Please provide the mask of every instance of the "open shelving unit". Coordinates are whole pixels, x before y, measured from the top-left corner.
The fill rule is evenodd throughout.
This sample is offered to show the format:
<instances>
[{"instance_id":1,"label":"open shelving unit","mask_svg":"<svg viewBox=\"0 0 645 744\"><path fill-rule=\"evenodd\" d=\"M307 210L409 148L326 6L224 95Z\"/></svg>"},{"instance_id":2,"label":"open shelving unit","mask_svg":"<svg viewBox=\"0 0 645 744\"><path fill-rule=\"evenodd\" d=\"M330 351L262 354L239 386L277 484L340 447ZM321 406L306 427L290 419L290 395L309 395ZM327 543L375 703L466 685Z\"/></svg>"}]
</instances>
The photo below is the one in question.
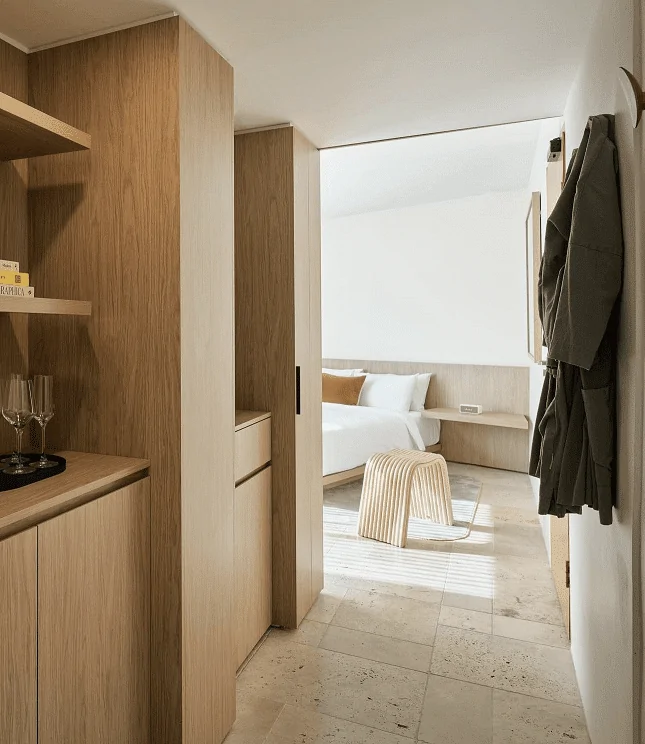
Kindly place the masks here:
<instances>
[{"instance_id":1,"label":"open shelving unit","mask_svg":"<svg viewBox=\"0 0 645 744\"><path fill-rule=\"evenodd\" d=\"M90 149L92 140L90 135L1 92L0 95L0 160L8 161L45 155L57 154Z\"/></svg>"},{"instance_id":2,"label":"open shelving unit","mask_svg":"<svg viewBox=\"0 0 645 744\"><path fill-rule=\"evenodd\" d=\"M91 148L91 136L59 120L12 97L0 92L0 161L6 161L85 150ZM91 302L83 301L42 298L10 297L0 297L0 313L90 316L92 308Z\"/></svg>"},{"instance_id":3,"label":"open shelving unit","mask_svg":"<svg viewBox=\"0 0 645 744\"><path fill-rule=\"evenodd\" d=\"M92 306L91 302L87 301L52 299L36 297L29 298L21 297L0 297L0 313L11 313L57 315L91 316Z\"/></svg>"}]
</instances>

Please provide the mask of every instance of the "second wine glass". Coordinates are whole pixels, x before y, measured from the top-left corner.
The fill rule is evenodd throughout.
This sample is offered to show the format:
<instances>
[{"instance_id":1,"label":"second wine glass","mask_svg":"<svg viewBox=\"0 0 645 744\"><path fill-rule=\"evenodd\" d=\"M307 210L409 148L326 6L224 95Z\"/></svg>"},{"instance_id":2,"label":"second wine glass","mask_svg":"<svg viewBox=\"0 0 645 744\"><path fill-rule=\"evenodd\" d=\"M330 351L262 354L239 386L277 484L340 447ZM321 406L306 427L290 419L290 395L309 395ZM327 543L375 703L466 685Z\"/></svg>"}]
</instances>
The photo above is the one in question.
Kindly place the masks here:
<instances>
[{"instance_id":1,"label":"second wine glass","mask_svg":"<svg viewBox=\"0 0 645 744\"><path fill-rule=\"evenodd\" d=\"M36 463L32 463L33 467L40 469L50 468L59 465L56 461L50 460L45 453L45 429L54 414L53 391L53 376L35 375L33 383L34 409L34 417L41 428L41 453L40 458Z\"/></svg>"},{"instance_id":2,"label":"second wine glass","mask_svg":"<svg viewBox=\"0 0 645 744\"><path fill-rule=\"evenodd\" d=\"M18 463L2 470L3 472L12 475L21 475L34 472L34 467L26 466L21 456L22 452L22 437L24 429L34 416L33 408L32 385L31 381L14 378L6 382L2 387L2 399L0 403L2 415L16 430L18 443L17 447Z\"/></svg>"}]
</instances>

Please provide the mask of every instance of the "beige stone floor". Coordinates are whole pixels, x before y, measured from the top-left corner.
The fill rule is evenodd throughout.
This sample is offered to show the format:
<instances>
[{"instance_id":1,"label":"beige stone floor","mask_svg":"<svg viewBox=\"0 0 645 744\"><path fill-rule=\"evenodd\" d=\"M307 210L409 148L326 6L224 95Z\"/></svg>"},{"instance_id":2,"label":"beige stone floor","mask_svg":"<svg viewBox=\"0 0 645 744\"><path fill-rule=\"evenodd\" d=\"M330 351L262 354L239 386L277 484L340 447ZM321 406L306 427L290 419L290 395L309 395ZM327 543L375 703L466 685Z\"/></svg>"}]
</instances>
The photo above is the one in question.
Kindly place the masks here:
<instances>
[{"instance_id":1,"label":"beige stone floor","mask_svg":"<svg viewBox=\"0 0 645 744\"><path fill-rule=\"evenodd\" d=\"M406 744L412 740L432 744L589 744L566 637L527 476L469 466L450 465L451 473L473 477L482 482L482 496L471 537L455 543L431 543L415 538L404 550L355 536L360 485L327 492L325 500L325 590L298 631L272 630L238 678L238 719L226 744Z\"/></svg>"}]
</instances>

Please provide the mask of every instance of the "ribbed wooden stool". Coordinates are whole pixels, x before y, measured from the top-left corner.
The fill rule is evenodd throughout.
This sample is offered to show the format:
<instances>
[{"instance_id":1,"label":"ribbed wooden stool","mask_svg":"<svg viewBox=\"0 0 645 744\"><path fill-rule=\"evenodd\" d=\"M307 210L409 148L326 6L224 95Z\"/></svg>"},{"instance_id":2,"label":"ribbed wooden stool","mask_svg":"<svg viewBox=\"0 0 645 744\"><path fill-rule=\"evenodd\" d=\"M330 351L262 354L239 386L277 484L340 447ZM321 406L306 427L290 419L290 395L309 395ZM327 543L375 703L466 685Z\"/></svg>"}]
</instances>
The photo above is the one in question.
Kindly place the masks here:
<instances>
[{"instance_id":1,"label":"ribbed wooden stool","mask_svg":"<svg viewBox=\"0 0 645 744\"><path fill-rule=\"evenodd\" d=\"M406 545L409 516L426 519L445 525L453 525L453 519L450 486L446 462L441 455L426 452L403 450L394 450L372 456L366 466L359 510L358 535L402 547Z\"/></svg>"}]
</instances>

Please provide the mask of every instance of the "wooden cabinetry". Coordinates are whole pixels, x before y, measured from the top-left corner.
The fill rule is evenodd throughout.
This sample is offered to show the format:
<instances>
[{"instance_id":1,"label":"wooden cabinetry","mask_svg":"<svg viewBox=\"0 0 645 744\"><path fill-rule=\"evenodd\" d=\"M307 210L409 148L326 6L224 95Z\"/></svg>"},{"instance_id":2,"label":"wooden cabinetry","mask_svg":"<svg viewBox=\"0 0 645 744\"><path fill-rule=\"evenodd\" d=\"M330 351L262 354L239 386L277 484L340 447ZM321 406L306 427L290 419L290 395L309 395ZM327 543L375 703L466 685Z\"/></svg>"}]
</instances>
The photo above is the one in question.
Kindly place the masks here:
<instances>
[{"instance_id":1,"label":"wooden cabinetry","mask_svg":"<svg viewBox=\"0 0 645 744\"><path fill-rule=\"evenodd\" d=\"M272 549L271 526L271 467L266 468L236 488L235 529L235 615L237 666L241 665L271 625L272 611Z\"/></svg>"},{"instance_id":2,"label":"wooden cabinetry","mask_svg":"<svg viewBox=\"0 0 645 744\"><path fill-rule=\"evenodd\" d=\"M38 744L70 744L101 743L139 744L149 741L149 712L150 661L149 634L150 596L149 520L150 497L149 477L44 523L38 527Z\"/></svg>"},{"instance_id":3,"label":"wooden cabinetry","mask_svg":"<svg viewBox=\"0 0 645 744\"><path fill-rule=\"evenodd\" d=\"M32 529L0 542L0 741L15 744L37 744L36 663L37 633L36 624L37 613L36 586L37 536L36 529Z\"/></svg>"},{"instance_id":4,"label":"wooden cabinetry","mask_svg":"<svg viewBox=\"0 0 645 744\"><path fill-rule=\"evenodd\" d=\"M237 411L236 416L235 447L235 480L236 484L245 479L266 465L271 459L271 420L269 414L254 413L251 419L247 419L242 423L236 423L241 418L246 418Z\"/></svg>"},{"instance_id":5,"label":"wooden cabinetry","mask_svg":"<svg viewBox=\"0 0 645 744\"><path fill-rule=\"evenodd\" d=\"M270 414L264 413L236 411L235 449L236 476L235 503L235 600L234 605L236 659L239 668L272 623L272 508L271 489L272 471L269 465L271 457Z\"/></svg>"},{"instance_id":6,"label":"wooden cabinetry","mask_svg":"<svg viewBox=\"0 0 645 744\"><path fill-rule=\"evenodd\" d=\"M0 540L0 742L15 744L88 744L147 744L150 740L150 479L145 476L147 461L66 452L68 470L54 478L5 493L0 508L0 536L11 535Z\"/></svg>"},{"instance_id":7,"label":"wooden cabinetry","mask_svg":"<svg viewBox=\"0 0 645 744\"><path fill-rule=\"evenodd\" d=\"M91 318L57 318L29 315L29 368L48 371L58 382L57 412L47 436L61 447L151 459L151 546L151 739L157 744L175 744L182 741L220 744L235 719L235 659L232 628L234 486L233 459L234 376L233 372L233 69L182 18L172 17L29 54L29 103L91 134L93 149L29 161L30 269L38 294L91 301Z\"/></svg>"},{"instance_id":8,"label":"wooden cabinetry","mask_svg":"<svg viewBox=\"0 0 645 744\"><path fill-rule=\"evenodd\" d=\"M238 407L272 411L273 575L273 624L296 628L322 588L322 439L321 406L319 152L297 129L290 126L235 135L236 402Z\"/></svg>"}]
</instances>

